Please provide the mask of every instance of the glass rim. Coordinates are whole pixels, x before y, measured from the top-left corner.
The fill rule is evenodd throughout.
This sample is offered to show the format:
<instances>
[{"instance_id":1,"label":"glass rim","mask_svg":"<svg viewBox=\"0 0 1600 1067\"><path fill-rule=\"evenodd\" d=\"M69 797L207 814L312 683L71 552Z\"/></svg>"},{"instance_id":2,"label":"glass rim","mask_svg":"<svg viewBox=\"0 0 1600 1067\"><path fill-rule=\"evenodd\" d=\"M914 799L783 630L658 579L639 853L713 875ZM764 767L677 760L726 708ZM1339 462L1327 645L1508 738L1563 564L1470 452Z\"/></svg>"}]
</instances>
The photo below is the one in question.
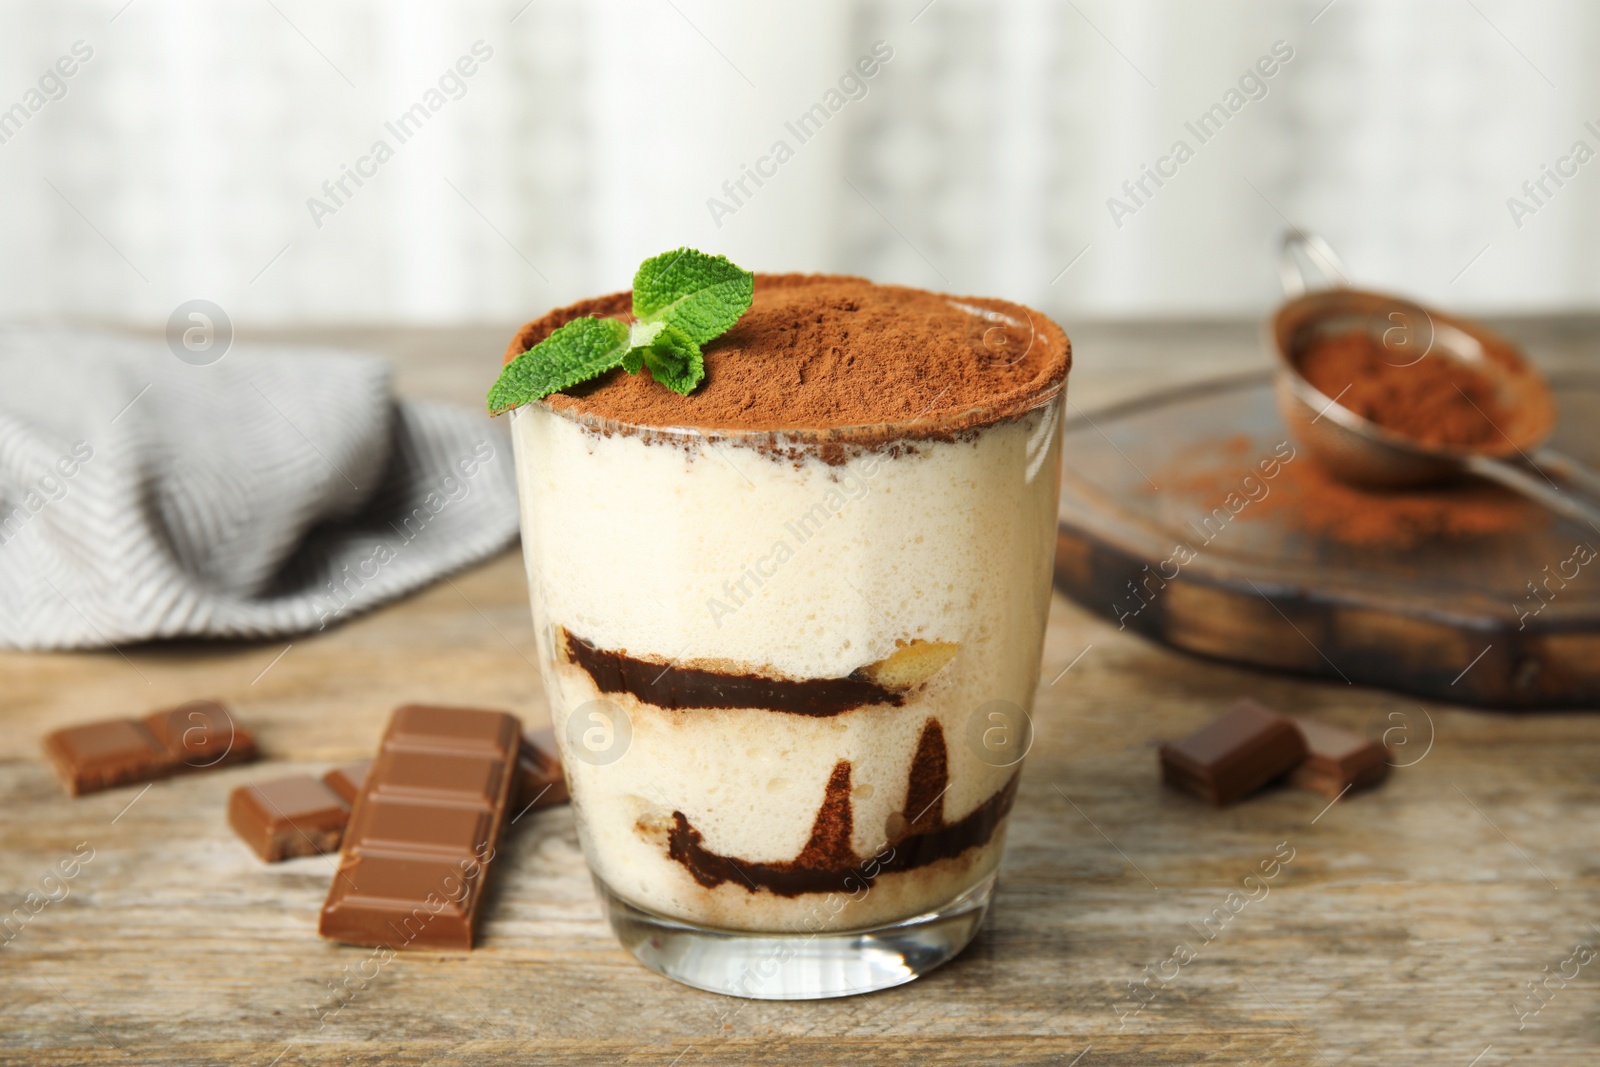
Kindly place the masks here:
<instances>
[{"instance_id":1,"label":"glass rim","mask_svg":"<svg viewBox=\"0 0 1600 1067\"><path fill-rule=\"evenodd\" d=\"M724 441L734 444L758 445L776 442L799 448L834 444L857 445L889 444L910 440L950 440L974 433L1026 416L1053 404L1065 394L1069 373L1065 373L1031 394L935 415L918 415L907 419L853 424L834 427L768 427L760 428L663 425L626 421L585 411L572 404L555 406L549 397L512 410L513 418L519 418L525 408L538 408L548 414L601 433L621 433L644 438L661 438L686 441Z\"/></svg>"}]
</instances>

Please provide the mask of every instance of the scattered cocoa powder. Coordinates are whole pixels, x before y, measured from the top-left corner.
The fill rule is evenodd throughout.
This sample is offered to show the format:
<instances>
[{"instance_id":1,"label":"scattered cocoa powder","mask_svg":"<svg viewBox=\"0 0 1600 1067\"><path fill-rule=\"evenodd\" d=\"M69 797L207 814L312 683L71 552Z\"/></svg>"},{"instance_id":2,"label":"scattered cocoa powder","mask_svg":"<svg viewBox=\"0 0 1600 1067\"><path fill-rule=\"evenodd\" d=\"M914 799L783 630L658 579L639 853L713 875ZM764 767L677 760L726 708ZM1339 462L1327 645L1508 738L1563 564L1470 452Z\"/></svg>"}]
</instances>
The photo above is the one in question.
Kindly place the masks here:
<instances>
[{"instance_id":1,"label":"scattered cocoa powder","mask_svg":"<svg viewBox=\"0 0 1600 1067\"><path fill-rule=\"evenodd\" d=\"M1498 486L1480 483L1390 491L1356 489L1337 480L1301 449L1297 460L1285 466L1266 500L1241 514L1241 519L1264 519L1272 516L1292 527L1353 546L1406 549L1444 538L1479 537L1535 528L1550 521L1544 509Z\"/></svg>"},{"instance_id":2,"label":"scattered cocoa powder","mask_svg":"<svg viewBox=\"0 0 1600 1067\"><path fill-rule=\"evenodd\" d=\"M652 382L647 370L635 376L618 369L548 400L553 407L577 410L626 423L652 427L689 426L720 429L834 429L927 417L940 421L942 432L960 431L1020 412L1064 378L1070 365L1070 344L1060 328L1041 314L1004 301L982 298L957 298L845 276L757 274L753 305L730 331L704 347L706 378L692 394L682 397ZM510 343L506 359L514 358L564 323L588 314L628 320L631 294L619 292L558 309L525 326Z\"/></svg>"},{"instance_id":3,"label":"scattered cocoa powder","mask_svg":"<svg viewBox=\"0 0 1600 1067\"><path fill-rule=\"evenodd\" d=\"M1303 447L1296 447L1292 460L1277 465L1275 477L1264 479L1256 460L1275 455L1275 443L1240 433L1199 443L1155 476L1164 490L1193 500L1201 514L1221 505L1227 494L1238 493L1247 474L1268 488L1267 494L1237 512L1241 522L1268 522L1350 546L1403 550L1450 538L1481 537L1540 527L1550 521L1546 510L1496 485L1474 482L1399 491L1363 490L1338 481L1315 461Z\"/></svg>"},{"instance_id":4,"label":"scattered cocoa powder","mask_svg":"<svg viewBox=\"0 0 1600 1067\"><path fill-rule=\"evenodd\" d=\"M1325 396L1372 422L1424 444L1472 447L1502 441L1502 430L1512 422L1515 414L1505 406L1496 378L1442 352L1430 352L1413 362L1388 351L1364 333L1346 333L1319 338L1304 352L1298 364L1302 375ZM1495 348L1486 348L1487 357L1499 361L1504 357Z\"/></svg>"}]
</instances>

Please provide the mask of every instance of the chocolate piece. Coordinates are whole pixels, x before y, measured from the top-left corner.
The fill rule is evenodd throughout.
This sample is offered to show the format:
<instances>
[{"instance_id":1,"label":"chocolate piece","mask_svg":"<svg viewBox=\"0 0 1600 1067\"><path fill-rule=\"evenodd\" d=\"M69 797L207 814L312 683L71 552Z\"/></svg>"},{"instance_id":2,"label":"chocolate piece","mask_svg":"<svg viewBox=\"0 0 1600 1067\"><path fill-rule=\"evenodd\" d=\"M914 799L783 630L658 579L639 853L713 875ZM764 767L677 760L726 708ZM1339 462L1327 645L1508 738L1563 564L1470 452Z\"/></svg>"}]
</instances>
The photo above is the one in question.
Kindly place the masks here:
<instances>
[{"instance_id":1,"label":"chocolate piece","mask_svg":"<svg viewBox=\"0 0 1600 1067\"><path fill-rule=\"evenodd\" d=\"M126 784L154 780L181 771L196 770L253 759L257 751L252 737L220 702L198 701L150 714L141 722L130 719L110 719L56 730L44 737L43 746L54 770L72 796Z\"/></svg>"},{"instance_id":2,"label":"chocolate piece","mask_svg":"<svg viewBox=\"0 0 1600 1067\"><path fill-rule=\"evenodd\" d=\"M222 704L213 700L201 700L150 714L143 723L174 758L176 771L200 770L253 760L257 753L253 737Z\"/></svg>"},{"instance_id":3,"label":"chocolate piece","mask_svg":"<svg viewBox=\"0 0 1600 1067\"><path fill-rule=\"evenodd\" d=\"M1342 729L1297 716L1293 721L1307 743L1308 755L1289 777L1292 785L1336 799L1348 789L1355 792L1377 785L1388 775L1390 752L1382 743Z\"/></svg>"},{"instance_id":4,"label":"chocolate piece","mask_svg":"<svg viewBox=\"0 0 1600 1067\"><path fill-rule=\"evenodd\" d=\"M507 807L520 741L520 722L508 713L470 709L408 705L394 711L378 754L364 780L345 837L340 864L321 914L321 936L349 943L392 948L471 948L487 875Z\"/></svg>"},{"instance_id":5,"label":"chocolate piece","mask_svg":"<svg viewBox=\"0 0 1600 1067\"><path fill-rule=\"evenodd\" d=\"M1294 769L1306 756L1306 742L1292 720L1253 701L1241 699L1227 714L1178 742L1163 744L1159 750L1164 783L1220 807L1236 802L1268 782Z\"/></svg>"},{"instance_id":6,"label":"chocolate piece","mask_svg":"<svg viewBox=\"0 0 1600 1067\"><path fill-rule=\"evenodd\" d=\"M170 772L171 759L167 751L143 724L126 718L92 723L57 730L44 738L44 748L57 775L73 796L164 776Z\"/></svg>"},{"instance_id":7,"label":"chocolate piece","mask_svg":"<svg viewBox=\"0 0 1600 1067\"><path fill-rule=\"evenodd\" d=\"M338 850L349 816L349 809L345 802L323 782L305 774L237 787L230 796L228 814L230 826L266 862L275 862L291 857L326 853Z\"/></svg>"},{"instance_id":8,"label":"chocolate piece","mask_svg":"<svg viewBox=\"0 0 1600 1067\"><path fill-rule=\"evenodd\" d=\"M323 775L322 781L331 789L348 805L353 807L366 775L369 771L373 761L369 759L354 761L334 768Z\"/></svg>"},{"instance_id":9,"label":"chocolate piece","mask_svg":"<svg viewBox=\"0 0 1600 1067\"><path fill-rule=\"evenodd\" d=\"M567 803L571 798L559 756L559 749L552 729L545 728L524 735L518 759L515 804L519 815L530 808L544 808Z\"/></svg>"}]
</instances>

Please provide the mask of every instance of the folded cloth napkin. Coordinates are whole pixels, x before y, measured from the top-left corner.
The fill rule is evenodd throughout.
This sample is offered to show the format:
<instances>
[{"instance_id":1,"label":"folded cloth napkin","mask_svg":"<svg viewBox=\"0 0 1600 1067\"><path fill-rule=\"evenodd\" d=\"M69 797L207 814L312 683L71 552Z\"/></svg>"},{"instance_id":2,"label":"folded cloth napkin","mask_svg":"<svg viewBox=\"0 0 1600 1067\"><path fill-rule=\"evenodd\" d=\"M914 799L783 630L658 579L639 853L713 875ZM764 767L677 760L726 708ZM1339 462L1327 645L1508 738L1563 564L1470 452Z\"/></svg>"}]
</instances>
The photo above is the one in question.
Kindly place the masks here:
<instances>
[{"instance_id":1,"label":"folded cloth napkin","mask_svg":"<svg viewBox=\"0 0 1600 1067\"><path fill-rule=\"evenodd\" d=\"M0 645L26 649L86 648L173 637L267 638L320 629L413 590L506 546L518 530L515 483L507 433L484 415L441 404L394 399L386 361L334 351L236 346L217 362L197 367L175 357L166 344L74 330L0 327Z\"/></svg>"}]
</instances>

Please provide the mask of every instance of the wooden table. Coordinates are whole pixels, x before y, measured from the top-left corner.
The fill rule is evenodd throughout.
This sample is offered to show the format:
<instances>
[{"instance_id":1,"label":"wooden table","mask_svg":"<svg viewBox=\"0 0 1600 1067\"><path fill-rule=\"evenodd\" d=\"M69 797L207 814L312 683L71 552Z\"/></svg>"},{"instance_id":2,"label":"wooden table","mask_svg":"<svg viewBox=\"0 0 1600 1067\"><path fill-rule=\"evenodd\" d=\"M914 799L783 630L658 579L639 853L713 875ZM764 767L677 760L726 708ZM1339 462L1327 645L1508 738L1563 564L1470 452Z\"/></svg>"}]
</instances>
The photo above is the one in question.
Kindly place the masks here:
<instances>
[{"instance_id":1,"label":"wooden table","mask_svg":"<svg viewBox=\"0 0 1600 1067\"><path fill-rule=\"evenodd\" d=\"M369 952L322 942L314 930L333 862L324 856L264 867L226 829L224 801L235 784L368 755L392 706L414 700L502 706L544 722L520 560L513 550L449 581L324 634L276 643L170 644L91 654L0 654L0 905L20 907L31 890L57 896L0 948L0 1063L397 1063L877 1064L1416 1063L1593 1062L1600 1040L1599 959L1572 958L1576 945L1600 946L1600 720L1584 714L1506 716L1235 669L1172 652L1120 631L1058 598L1052 611L1036 715L1038 736L1018 795L996 905L978 941L954 963L911 985L876 995L817 1003L744 1002L697 992L652 975L619 949L600 916L566 808L526 816L509 834L478 949L468 954L403 953L323 1025L314 1010ZM1221 813L1159 788L1153 740L1195 729L1242 694L1398 742L1400 768L1382 790L1332 804L1311 794L1278 790ZM229 701L255 729L269 762L68 800L38 757L38 737L52 727L99 716L137 712L207 694ZM1085 410L1162 384L1265 365L1253 323L1078 328L1073 400ZM291 335L386 351L396 357L405 391L477 403L508 328L464 331L318 331ZM1548 365L1578 362L1600 336L1592 319L1502 323ZM1263 860L1293 852L1263 898L1228 906ZM65 886L44 879L74 848L94 856ZM1547 979L1541 1007L1523 985Z\"/></svg>"}]
</instances>

